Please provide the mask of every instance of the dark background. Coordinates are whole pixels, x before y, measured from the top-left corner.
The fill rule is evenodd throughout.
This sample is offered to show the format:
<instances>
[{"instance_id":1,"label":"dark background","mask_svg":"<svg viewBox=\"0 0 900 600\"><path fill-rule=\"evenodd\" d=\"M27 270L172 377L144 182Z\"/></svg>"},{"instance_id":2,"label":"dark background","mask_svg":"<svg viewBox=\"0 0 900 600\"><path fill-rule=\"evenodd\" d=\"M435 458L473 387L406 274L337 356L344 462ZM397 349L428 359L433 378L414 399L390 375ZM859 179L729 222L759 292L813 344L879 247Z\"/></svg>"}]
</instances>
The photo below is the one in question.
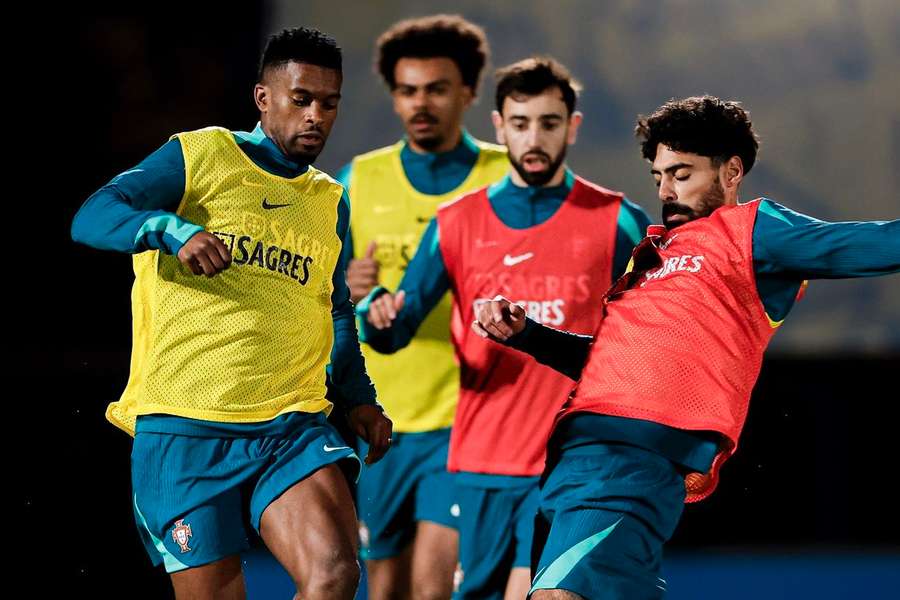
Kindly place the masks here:
<instances>
[{"instance_id":1,"label":"dark background","mask_svg":"<svg viewBox=\"0 0 900 600\"><path fill-rule=\"evenodd\" d=\"M127 381L130 346L130 258L77 246L67 237L71 218L85 198L116 174L134 165L174 133L213 124L249 131L258 119L250 97L258 57L267 34L283 26L312 25L334 34L345 49L345 95L338 123L318 166L332 172L359 152L393 141L402 133L391 118L388 97L369 68L375 35L396 19L449 9L437 3L388 2L334 11L334 3L265 3L229 8L189 5L128 14L74 14L62 29L51 102L63 110L42 139L66 142L64 156L37 155L61 165L39 183L57 191L50 205L51 243L18 248L35 263L54 267L35 271L12 319L18 363L9 380L22 392L7 399L21 414L14 442L13 499L15 539L25 539L24 576L42 589L99 597L166 597L166 577L152 569L139 542L131 511L129 472L130 439L103 419L106 404L117 399ZM733 3L622 2L563 2L567 10L547 11L542 3L456 3L453 8L487 27L497 66L535 51L553 52L585 81L586 129L570 153L575 171L612 188L624 189L655 216L655 192L629 132L636 112L647 112L671 96L707 92L744 99L764 140L760 163L748 179L746 197L766 194L796 209L829 219L899 217L900 87L900 13L887 2L809 3L792 11L769 1L758 14ZM898 373L900 369L900 277L877 281L814 284L777 337L764 365L738 455L725 466L721 488L707 501L688 507L670 548L674 557L695 552L862 556L900 556L897 479ZM487 120L493 89L488 76L481 101L466 122L475 135L491 140Z\"/></svg>"}]
</instances>

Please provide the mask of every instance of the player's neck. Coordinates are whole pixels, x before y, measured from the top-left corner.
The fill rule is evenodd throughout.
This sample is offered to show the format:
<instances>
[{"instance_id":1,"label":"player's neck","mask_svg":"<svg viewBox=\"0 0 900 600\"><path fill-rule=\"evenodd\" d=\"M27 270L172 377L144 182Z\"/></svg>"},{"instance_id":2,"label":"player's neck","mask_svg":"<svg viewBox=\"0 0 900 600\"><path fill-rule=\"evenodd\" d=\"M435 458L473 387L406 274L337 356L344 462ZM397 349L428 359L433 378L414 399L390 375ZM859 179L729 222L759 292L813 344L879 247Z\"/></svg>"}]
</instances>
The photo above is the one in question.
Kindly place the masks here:
<instances>
[{"instance_id":1,"label":"player's neck","mask_svg":"<svg viewBox=\"0 0 900 600\"><path fill-rule=\"evenodd\" d=\"M433 148L426 149L417 143L415 141L412 137L408 137L408 144L411 150L419 154L438 154L448 152L453 150L462 142L462 128L460 127L455 130L455 133L447 138L439 145Z\"/></svg>"},{"instance_id":2,"label":"player's neck","mask_svg":"<svg viewBox=\"0 0 900 600\"><path fill-rule=\"evenodd\" d=\"M518 187L536 187L547 188L561 186L565 180L566 168L565 164L562 164L550 180L541 186L532 186L528 184L514 168L510 170L510 176L512 183Z\"/></svg>"}]
</instances>

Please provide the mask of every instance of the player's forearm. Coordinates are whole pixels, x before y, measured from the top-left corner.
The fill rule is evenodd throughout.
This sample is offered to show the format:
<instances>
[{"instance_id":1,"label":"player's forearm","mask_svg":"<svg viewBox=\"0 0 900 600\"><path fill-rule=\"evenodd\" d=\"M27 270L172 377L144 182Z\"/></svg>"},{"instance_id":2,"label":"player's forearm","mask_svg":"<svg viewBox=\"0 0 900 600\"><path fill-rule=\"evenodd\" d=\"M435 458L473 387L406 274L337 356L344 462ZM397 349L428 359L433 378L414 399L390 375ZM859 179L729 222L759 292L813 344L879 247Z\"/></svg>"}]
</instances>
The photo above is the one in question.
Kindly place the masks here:
<instances>
[{"instance_id":1,"label":"player's forearm","mask_svg":"<svg viewBox=\"0 0 900 600\"><path fill-rule=\"evenodd\" d=\"M348 299L346 302L332 311L334 326L334 342L331 358L331 379L344 403L344 408L349 410L356 406L364 404L376 404L376 394L374 386L366 371L363 357L360 350L353 309Z\"/></svg>"},{"instance_id":2,"label":"player's forearm","mask_svg":"<svg viewBox=\"0 0 900 600\"><path fill-rule=\"evenodd\" d=\"M806 274L812 277L836 278L877 276L900 272L900 220L882 222L867 222L832 224L842 226L833 234L834 246L825 254L823 262L816 265L815 272Z\"/></svg>"},{"instance_id":3,"label":"player's forearm","mask_svg":"<svg viewBox=\"0 0 900 600\"><path fill-rule=\"evenodd\" d=\"M183 155L178 141L172 140L150 155L135 168L120 174L90 197L80 209L73 220L71 234L75 241L100 249L131 253L154 249L176 255L185 242L203 228L174 215L183 196L185 183Z\"/></svg>"},{"instance_id":4,"label":"player's forearm","mask_svg":"<svg viewBox=\"0 0 900 600\"><path fill-rule=\"evenodd\" d=\"M508 346L531 355L536 361L549 367L576 381L580 379L583 368L588 356L593 339L591 336L575 334L551 328L540 324L528 318L523 331L511 337L504 343Z\"/></svg>"},{"instance_id":5,"label":"player's forearm","mask_svg":"<svg viewBox=\"0 0 900 600\"><path fill-rule=\"evenodd\" d=\"M135 210L114 187L105 186L89 198L73 219L71 234L74 241L99 249L130 253L136 253L151 249L158 249L169 254L176 254L188 239L203 228L182 219L174 214L159 210L153 211Z\"/></svg>"},{"instance_id":6,"label":"player's forearm","mask_svg":"<svg viewBox=\"0 0 900 600\"><path fill-rule=\"evenodd\" d=\"M761 207L754 230L754 264L758 273L773 274L784 274L800 279L869 277L900 272L900 220L860 222L824 222L796 213L769 201Z\"/></svg>"},{"instance_id":7,"label":"player's forearm","mask_svg":"<svg viewBox=\"0 0 900 600\"><path fill-rule=\"evenodd\" d=\"M382 330L376 328L368 322L368 312L370 303L388 290L382 287L376 288L357 305L357 314L360 318L361 339L377 351L384 353L393 353L407 346L415 335L420 325L450 289L449 275L440 252L436 220L432 220L424 233L414 257L410 262L397 290L405 291L405 303L390 327Z\"/></svg>"},{"instance_id":8,"label":"player's forearm","mask_svg":"<svg viewBox=\"0 0 900 600\"><path fill-rule=\"evenodd\" d=\"M804 279L821 278L843 278L866 277L884 275L900 271L900 221L884 222L827 223L823 225L817 234L819 253L812 250L799 257L793 256L788 257L786 250L780 258L788 268L796 270Z\"/></svg>"},{"instance_id":9,"label":"player's forearm","mask_svg":"<svg viewBox=\"0 0 900 600\"><path fill-rule=\"evenodd\" d=\"M410 343L424 317L419 318L415 310L408 310L406 306L397 314L397 318L386 329L378 329L368 321L369 310L371 302L389 291L385 288L380 286L375 288L364 298L357 305L355 310L359 329L359 339L378 352L385 354L392 354L405 347Z\"/></svg>"},{"instance_id":10,"label":"player's forearm","mask_svg":"<svg viewBox=\"0 0 900 600\"><path fill-rule=\"evenodd\" d=\"M375 389L365 369L364 360L359 347L359 337L356 329L354 308L350 300L350 293L345 280L346 266L345 259L342 255L338 260L332 275L333 290L331 299L332 305L332 317L334 329L334 342L332 350L330 372L332 383L339 393L347 410L362 404L376 404ZM347 230L349 221L349 202L343 202L339 205L337 234L344 235Z\"/></svg>"}]
</instances>

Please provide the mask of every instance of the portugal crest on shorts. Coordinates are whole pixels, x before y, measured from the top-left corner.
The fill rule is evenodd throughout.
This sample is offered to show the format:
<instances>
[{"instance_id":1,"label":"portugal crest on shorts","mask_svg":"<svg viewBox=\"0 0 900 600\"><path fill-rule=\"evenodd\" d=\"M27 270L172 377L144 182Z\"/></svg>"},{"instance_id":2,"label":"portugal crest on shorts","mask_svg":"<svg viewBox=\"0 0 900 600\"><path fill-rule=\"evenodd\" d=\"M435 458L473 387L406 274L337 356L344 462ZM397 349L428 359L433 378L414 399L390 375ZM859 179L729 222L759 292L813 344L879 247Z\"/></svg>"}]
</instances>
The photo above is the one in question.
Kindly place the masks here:
<instances>
[{"instance_id":1,"label":"portugal crest on shorts","mask_svg":"<svg viewBox=\"0 0 900 600\"><path fill-rule=\"evenodd\" d=\"M172 533L173 541L179 545L182 553L188 552L192 549L188 546L188 542L192 535L191 526L183 523L184 519L179 519L175 524Z\"/></svg>"}]
</instances>

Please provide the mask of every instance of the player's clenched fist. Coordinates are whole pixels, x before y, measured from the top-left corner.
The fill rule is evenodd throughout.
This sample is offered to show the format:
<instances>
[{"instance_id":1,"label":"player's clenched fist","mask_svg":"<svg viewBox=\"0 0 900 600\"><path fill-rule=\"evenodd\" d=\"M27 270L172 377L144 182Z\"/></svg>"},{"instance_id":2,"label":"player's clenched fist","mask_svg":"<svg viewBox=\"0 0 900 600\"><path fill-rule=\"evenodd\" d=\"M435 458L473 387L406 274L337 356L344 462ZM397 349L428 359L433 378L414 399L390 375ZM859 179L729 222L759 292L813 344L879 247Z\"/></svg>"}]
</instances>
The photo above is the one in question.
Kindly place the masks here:
<instances>
[{"instance_id":1,"label":"player's clenched fist","mask_svg":"<svg viewBox=\"0 0 900 600\"><path fill-rule=\"evenodd\" d=\"M395 294L387 292L380 295L369 303L367 321L379 330L387 329L391 327L398 314L405 304L405 298L406 292L401 290Z\"/></svg>"},{"instance_id":2,"label":"player's clenched fist","mask_svg":"<svg viewBox=\"0 0 900 600\"><path fill-rule=\"evenodd\" d=\"M229 249L218 237L205 231L200 231L192 236L180 249L177 255L178 260L185 265L196 275L204 275L211 277L230 267L232 259Z\"/></svg>"},{"instance_id":3,"label":"player's clenched fist","mask_svg":"<svg viewBox=\"0 0 900 600\"><path fill-rule=\"evenodd\" d=\"M392 431L392 422L378 407L370 405L361 405L352 409L348 415L348 420L351 427L369 446L368 453L365 459L365 464L370 465L381 459L390 448Z\"/></svg>"},{"instance_id":4,"label":"player's clenched fist","mask_svg":"<svg viewBox=\"0 0 900 600\"><path fill-rule=\"evenodd\" d=\"M472 329L480 336L484 338L494 338L500 341L505 341L511 336L519 333L524 329L526 321L526 312L523 307L510 301L502 296L498 295L492 300L477 302L475 306L475 319L472 324Z\"/></svg>"},{"instance_id":5,"label":"player's clenched fist","mask_svg":"<svg viewBox=\"0 0 900 600\"><path fill-rule=\"evenodd\" d=\"M379 270L380 265L374 257L376 249L376 241L371 241L363 258L350 260L347 269L346 278L347 284L350 291L351 301L355 304L367 295L378 284Z\"/></svg>"}]
</instances>

